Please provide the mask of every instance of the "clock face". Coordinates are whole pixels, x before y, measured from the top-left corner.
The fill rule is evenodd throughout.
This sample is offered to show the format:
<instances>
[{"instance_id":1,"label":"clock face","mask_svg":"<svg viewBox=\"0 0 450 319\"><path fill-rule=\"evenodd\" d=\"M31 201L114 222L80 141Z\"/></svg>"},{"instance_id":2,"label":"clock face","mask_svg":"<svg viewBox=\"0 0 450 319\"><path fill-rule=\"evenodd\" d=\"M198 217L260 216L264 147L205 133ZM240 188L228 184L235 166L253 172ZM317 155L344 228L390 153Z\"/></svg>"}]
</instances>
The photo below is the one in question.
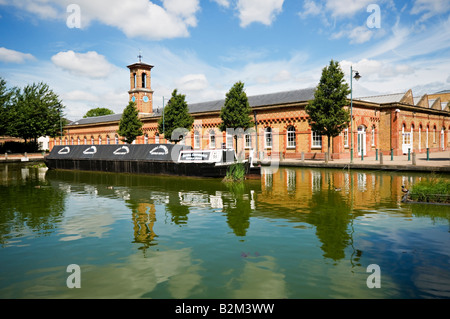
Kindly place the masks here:
<instances>
[{"instance_id":1,"label":"clock face","mask_svg":"<svg viewBox=\"0 0 450 319\"><path fill-rule=\"evenodd\" d=\"M149 100L148 96L144 96L143 99L144 102L148 102Z\"/></svg>"},{"instance_id":2,"label":"clock face","mask_svg":"<svg viewBox=\"0 0 450 319\"><path fill-rule=\"evenodd\" d=\"M133 101L131 102L135 102L136 100L135 96L133 96L131 100Z\"/></svg>"}]
</instances>

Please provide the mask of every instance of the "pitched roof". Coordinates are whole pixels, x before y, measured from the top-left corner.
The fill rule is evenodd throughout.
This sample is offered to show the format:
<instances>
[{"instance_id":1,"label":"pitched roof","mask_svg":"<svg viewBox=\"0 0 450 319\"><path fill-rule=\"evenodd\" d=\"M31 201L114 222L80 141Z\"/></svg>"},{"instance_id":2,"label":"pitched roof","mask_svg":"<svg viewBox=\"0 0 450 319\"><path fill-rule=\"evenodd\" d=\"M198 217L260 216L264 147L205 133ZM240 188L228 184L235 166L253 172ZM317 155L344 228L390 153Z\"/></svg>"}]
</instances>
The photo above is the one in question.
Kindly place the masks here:
<instances>
[{"instance_id":1,"label":"pitched roof","mask_svg":"<svg viewBox=\"0 0 450 319\"><path fill-rule=\"evenodd\" d=\"M121 118L122 114L110 114L112 115L108 115L100 116L83 118L76 121L71 122L68 126L77 125L96 124L97 123L110 122L119 121Z\"/></svg>"},{"instance_id":2,"label":"pitched roof","mask_svg":"<svg viewBox=\"0 0 450 319\"><path fill-rule=\"evenodd\" d=\"M257 107L274 105L279 104L286 104L298 102L303 102L308 101L314 98L314 94L315 88L307 88L303 89L295 90L273 93L251 96L248 97L249 104L251 108ZM225 99L213 101L189 104L190 113L198 113L216 111L220 111L224 105Z\"/></svg>"},{"instance_id":3,"label":"pitched roof","mask_svg":"<svg viewBox=\"0 0 450 319\"><path fill-rule=\"evenodd\" d=\"M399 103L402 99L405 96L406 92L402 93L400 93L381 95L364 97L356 98L353 99L358 100L382 104L383 103L395 103L395 102Z\"/></svg>"}]
</instances>

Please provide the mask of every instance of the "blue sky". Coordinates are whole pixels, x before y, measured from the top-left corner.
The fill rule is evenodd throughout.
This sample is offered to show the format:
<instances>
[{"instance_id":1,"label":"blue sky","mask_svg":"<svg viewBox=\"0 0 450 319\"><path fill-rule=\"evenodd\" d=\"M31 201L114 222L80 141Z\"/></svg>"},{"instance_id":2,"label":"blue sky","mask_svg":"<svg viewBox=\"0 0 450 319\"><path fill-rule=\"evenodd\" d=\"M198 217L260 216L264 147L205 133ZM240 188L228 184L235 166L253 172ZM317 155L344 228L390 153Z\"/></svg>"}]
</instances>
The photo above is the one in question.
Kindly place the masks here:
<instances>
[{"instance_id":1,"label":"blue sky","mask_svg":"<svg viewBox=\"0 0 450 319\"><path fill-rule=\"evenodd\" d=\"M360 82L353 81L354 97L404 92L411 88L417 96L450 88L450 0L415 0L411 1L381 0L126 0L0 0L0 76L6 80L8 85L21 87L34 82L45 82L61 97L66 107L66 116L73 121L80 118L92 107L107 107L120 114L128 102L129 74L126 66L135 62L140 50L146 63L154 65L152 72L152 87L154 91L154 107L162 107L163 97L168 99L175 88L185 95L189 103L221 99L236 81L243 81L248 95L262 94L316 86L322 70L332 59L339 61L349 82L350 65L362 75Z\"/></svg>"}]
</instances>

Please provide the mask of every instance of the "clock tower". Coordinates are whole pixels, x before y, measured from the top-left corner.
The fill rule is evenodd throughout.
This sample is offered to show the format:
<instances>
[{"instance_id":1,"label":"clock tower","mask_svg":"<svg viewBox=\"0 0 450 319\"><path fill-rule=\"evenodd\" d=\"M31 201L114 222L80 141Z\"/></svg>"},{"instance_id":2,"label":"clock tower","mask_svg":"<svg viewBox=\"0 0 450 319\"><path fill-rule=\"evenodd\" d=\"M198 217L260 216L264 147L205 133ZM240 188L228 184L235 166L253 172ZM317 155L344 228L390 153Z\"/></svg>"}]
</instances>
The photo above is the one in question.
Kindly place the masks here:
<instances>
[{"instance_id":1,"label":"clock tower","mask_svg":"<svg viewBox=\"0 0 450 319\"><path fill-rule=\"evenodd\" d=\"M151 89L151 70L154 66L141 62L142 55L139 55L139 62L129 65L128 67L130 71L130 90L128 91L130 100L136 103L136 107L140 113L152 113L153 111L152 107L153 103L153 92Z\"/></svg>"}]
</instances>

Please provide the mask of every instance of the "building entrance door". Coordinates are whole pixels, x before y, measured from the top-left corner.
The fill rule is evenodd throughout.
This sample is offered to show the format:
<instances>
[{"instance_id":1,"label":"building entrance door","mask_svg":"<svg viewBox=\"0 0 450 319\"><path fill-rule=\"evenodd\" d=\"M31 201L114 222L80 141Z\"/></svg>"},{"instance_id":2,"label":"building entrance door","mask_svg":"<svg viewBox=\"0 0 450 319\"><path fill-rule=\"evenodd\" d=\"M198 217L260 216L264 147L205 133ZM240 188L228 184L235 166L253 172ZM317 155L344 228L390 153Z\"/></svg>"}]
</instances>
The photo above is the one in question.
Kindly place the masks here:
<instances>
[{"instance_id":1,"label":"building entrance door","mask_svg":"<svg viewBox=\"0 0 450 319\"><path fill-rule=\"evenodd\" d=\"M412 149L411 140L411 133L409 132L403 132L402 135L402 152L403 154L407 154L409 152L407 151Z\"/></svg>"}]
</instances>

